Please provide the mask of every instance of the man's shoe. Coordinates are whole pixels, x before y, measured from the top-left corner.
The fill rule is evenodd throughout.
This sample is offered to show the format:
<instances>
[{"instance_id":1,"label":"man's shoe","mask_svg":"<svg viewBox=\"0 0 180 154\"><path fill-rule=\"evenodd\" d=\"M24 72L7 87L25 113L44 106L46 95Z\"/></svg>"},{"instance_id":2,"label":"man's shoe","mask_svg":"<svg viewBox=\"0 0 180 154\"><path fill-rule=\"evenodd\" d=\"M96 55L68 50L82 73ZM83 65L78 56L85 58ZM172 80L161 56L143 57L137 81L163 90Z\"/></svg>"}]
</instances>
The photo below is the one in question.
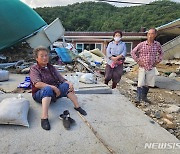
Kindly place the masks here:
<instances>
[{"instance_id":1,"label":"man's shoe","mask_svg":"<svg viewBox=\"0 0 180 154\"><path fill-rule=\"evenodd\" d=\"M65 129L69 130L70 128L70 120L69 122L68 117L64 117L63 120L63 125L65 128Z\"/></svg>"},{"instance_id":2,"label":"man's shoe","mask_svg":"<svg viewBox=\"0 0 180 154\"><path fill-rule=\"evenodd\" d=\"M75 120L70 117L68 117L68 119L70 122L70 124L75 124ZM63 120L63 118L65 118L64 114L61 114L59 117L59 119Z\"/></svg>"},{"instance_id":3,"label":"man's shoe","mask_svg":"<svg viewBox=\"0 0 180 154\"><path fill-rule=\"evenodd\" d=\"M80 107L76 108L73 108L81 114L85 116L86 115L87 115L86 111L84 110Z\"/></svg>"},{"instance_id":4,"label":"man's shoe","mask_svg":"<svg viewBox=\"0 0 180 154\"><path fill-rule=\"evenodd\" d=\"M41 119L41 127L45 130L50 130L50 126L48 118L46 119Z\"/></svg>"},{"instance_id":5,"label":"man's shoe","mask_svg":"<svg viewBox=\"0 0 180 154\"><path fill-rule=\"evenodd\" d=\"M68 119L72 125L73 124L75 123L75 120L70 117L70 114L68 110L65 110L63 113L63 115L68 117Z\"/></svg>"},{"instance_id":6,"label":"man's shoe","mask_svg":"<svg viewBox=\"0 0 180 154\"><path fill-rule=\"evenodd\" d=\"M70 125L75 123L75 120L70 117L70 114L68 110L66 110L62 113L64 114L62 114L58 117L63 120L63 125L67 130L70 129Z\"/></svg>"}]
</instances>

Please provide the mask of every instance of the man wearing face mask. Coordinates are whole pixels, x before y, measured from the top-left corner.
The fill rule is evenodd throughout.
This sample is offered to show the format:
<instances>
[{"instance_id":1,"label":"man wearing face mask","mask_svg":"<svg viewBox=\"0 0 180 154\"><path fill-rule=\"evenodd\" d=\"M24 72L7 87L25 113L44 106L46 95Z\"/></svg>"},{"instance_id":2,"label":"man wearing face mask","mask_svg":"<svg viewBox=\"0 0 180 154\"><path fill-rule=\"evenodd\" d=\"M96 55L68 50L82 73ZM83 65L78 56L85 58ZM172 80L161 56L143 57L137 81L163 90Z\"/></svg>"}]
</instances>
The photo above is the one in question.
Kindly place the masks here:
<instances>
[{"instance_id":1,"label":"man wearing face mask","mask_svg":"<svg viewBox=\"0 0 180 154\"><path fill-rule=\"evenodd\" d=\"M139 67L138 78L137 97L135 102L138 103L142 100L145 103L150 103L150 102L147 98L148 90L149 92L149 87L154 87L155 81L155 66L162 60L163 54L163 52L160 43L154 40L157 35L157 30L153 28L152 28L148 31L147 36L147 40L140 43L131 51L132 58L138 63Z\"/></svg>"},{"instance_id":2,"label":"man wearing face mask","mask_svg":"<svg viewBox=\"0 0 180 154\"><path fill-rule=\"evenodd\" d=\"M122 32L119 30L118 30L114 32L113 36L114 40L108 44L108 46L106 52L106 56L107 64L105 70L105 84L109 85L108 84L111 79L112 81L112 89L116 88L117 84L120 80L123 73L123 64L125 59L126 53L126 47L125 43L121 41L122 36Z\"/></svg>"}]
</instances>

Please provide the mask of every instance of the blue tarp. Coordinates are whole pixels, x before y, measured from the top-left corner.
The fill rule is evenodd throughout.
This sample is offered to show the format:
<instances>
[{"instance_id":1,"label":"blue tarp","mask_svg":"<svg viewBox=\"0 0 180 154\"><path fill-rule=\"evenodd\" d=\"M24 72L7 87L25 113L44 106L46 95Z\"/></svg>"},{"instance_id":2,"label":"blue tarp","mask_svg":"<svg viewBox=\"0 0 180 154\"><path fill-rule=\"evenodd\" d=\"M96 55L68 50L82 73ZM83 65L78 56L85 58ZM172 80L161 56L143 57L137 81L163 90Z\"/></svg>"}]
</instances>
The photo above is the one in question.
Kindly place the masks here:
<instances>
[{"instance_id":1,"label":"blue tarp","mask_svg":"<svg viewBox=\"0 0 180 154\"><path fill-rule=\"evenodd\" d=\"M73 61L71 56L68 50L69 49L63 48L54 48L54 49L59 57L60 57L63 63L71 63Z\"/></svg>"}]
</instances>

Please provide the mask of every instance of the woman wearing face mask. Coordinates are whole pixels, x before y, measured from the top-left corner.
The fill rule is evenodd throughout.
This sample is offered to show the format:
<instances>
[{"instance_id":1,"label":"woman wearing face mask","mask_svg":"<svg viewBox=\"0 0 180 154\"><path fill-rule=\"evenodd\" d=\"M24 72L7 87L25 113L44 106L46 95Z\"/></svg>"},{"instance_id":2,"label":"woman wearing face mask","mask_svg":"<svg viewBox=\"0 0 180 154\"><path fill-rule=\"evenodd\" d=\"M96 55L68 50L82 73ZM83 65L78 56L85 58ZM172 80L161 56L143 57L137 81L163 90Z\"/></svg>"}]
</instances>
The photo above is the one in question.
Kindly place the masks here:
<instances>
[{"instance_id":1,"label":"woman wearing face mask","mask_svg":"<svg viewBox=\"0 0 180 154\"><path fill-rule=\"evenodd\" d=\"M126 47L125 43L121 41L122 36L122 32L119 30L118 30L114 32L113 37L114 38L112 42L109 43L106 52L106 56L107 64L105 70L105 84L109 85L108 84L111 79L112 81L112 89L116 88L117 84L120 80L123 73L123 63L125 59L126 53Z\"/></svg>"}]
</instances>

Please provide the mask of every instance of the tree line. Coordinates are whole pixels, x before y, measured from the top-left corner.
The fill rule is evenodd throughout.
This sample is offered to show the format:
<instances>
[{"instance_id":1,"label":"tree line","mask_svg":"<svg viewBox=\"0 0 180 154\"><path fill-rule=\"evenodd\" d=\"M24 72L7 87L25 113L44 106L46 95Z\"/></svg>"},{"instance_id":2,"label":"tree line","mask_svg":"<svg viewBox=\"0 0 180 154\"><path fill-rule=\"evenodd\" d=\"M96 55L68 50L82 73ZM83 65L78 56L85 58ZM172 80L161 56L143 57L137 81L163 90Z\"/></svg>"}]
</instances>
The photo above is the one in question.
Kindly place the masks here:
<instances>
[{"instance_id":1,"label":"tree line","mask_svg":"<svg viewBox=\"0 0 180 154\"><path fill-rule=\"evenodd\" d=\"M153 27L157 27L170 22L179 18L180 18L180 3L167 0L160 0L150 3L149 5L145 5L126 7L116 7L110 4L102 2L89 2L77 3L70 5L64 6L37 8L35 10L48 24L58 17L61 21L66 31L113 31L117 29L120 29L124 31L133 32L139 32L141 27L146 27L147 29Z\"/></svg>"}]
</instances>

